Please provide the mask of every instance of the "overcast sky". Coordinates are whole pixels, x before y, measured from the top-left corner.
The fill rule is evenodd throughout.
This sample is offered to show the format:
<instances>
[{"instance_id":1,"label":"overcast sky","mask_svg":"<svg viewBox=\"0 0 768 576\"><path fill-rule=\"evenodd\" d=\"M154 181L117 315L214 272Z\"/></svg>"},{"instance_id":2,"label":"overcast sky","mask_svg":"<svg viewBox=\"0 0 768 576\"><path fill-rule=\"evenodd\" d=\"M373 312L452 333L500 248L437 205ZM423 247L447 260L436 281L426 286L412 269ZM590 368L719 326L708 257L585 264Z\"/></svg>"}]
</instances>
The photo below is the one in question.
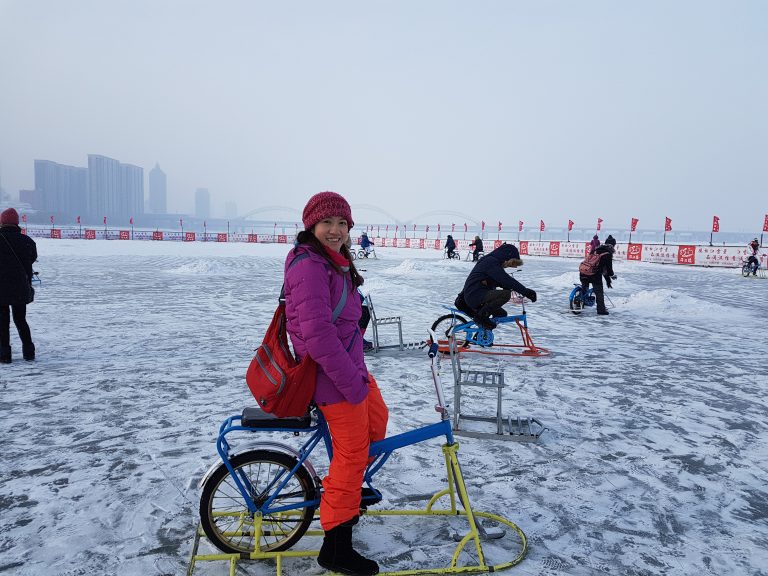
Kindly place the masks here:
<instances>
[{"instance_id":1,"label":"overcast sky","mask_svg":"<svg viewBox=\"0 0 768 576\"><path fill-rule=\"evenodd\" d=\"M144 0L0 0L0 164L3 187L15 197L19 189L34 187L33 160L39 158L85 167L90 152L144 167L145 177L157 161L168 176L169 211L192 212L195 187L210 188L214 213L222 216L224 201L235 201L241 213L268 206L302 207L311 194L328 188L344 194L354 206L374 205L400 219L428 223L460 221L459 215L422 215L439 209L516 227L517 220L591 226L599 215L612 227L638 216L641 228L661 228L667 215L678 229L708 229L716 213L724 230L760 231L768 203L768 1L706 1L377 1L208 2ZM359 208L358 219L386 223L387 216Z\"/></svg>"}]
</instances>

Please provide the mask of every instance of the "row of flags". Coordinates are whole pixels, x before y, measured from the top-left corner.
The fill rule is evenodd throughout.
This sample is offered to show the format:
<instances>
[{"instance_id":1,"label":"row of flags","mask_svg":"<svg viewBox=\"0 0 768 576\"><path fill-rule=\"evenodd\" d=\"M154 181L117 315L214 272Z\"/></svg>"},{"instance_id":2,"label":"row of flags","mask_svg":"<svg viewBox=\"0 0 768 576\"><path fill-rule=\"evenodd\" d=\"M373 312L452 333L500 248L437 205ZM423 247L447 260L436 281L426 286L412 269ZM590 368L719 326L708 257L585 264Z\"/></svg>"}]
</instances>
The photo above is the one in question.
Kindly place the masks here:
<instances>
[{"instance_id":1,"label":"row of flags","mask_svg":"<svg viewBox=\"0 0 768 576\"><path fill-rule=\"evenodd\" d=\"M720 220L718 216L713 216L712 231L714 233L720 231ZM664 232L672 231L672 218L665 217ZM632 217L630 223L630 231L635 232L639 219ZM768 214L764 216L763 232L768 232ZM600 232L603 221L603 218L597 218L596 230ZM567 231L572 231L575 222L570 219L568 220ZM539 230L544 231L546 226L542 218L539 224ZM518 223L518 231L523 231L524 221L521 219ZM481 230L485 231L486 227L486 222L481 220ZM21 218L24 223L28 222L26 214L22 214ZM503 223L498 220L498 232L502 230ZM81 225L81 216L76 216L76 224ZM465 234L469 229L466 221L463 225ZM451 223L451 232L455 232L456 223ZM129 218L129 223L132 227L134 223L133 216ZM50 223L54 225L54 216L50 215ZM372 232L375 226L369 224L368 230ZM395 233L399 232L400 225L395 225ZM107 218L105 215L103 219L103 224L107 226ZM425 232L429 232L430 227L427 223L425 227ZM437 223L437 231L441 232L441 224ZM179 219L179 224L183 229L183 219ZM417 225L413 223L412 228L415 233ZM386 224L385 231L388 232L390 226ZM202 224L207 228L207 221ZM381 226L377 226L379 234ZM293 225L298 229L298 224ZM275 223L275 228L277 227L277 223ZM404 230L407 228L403 226Z\"/></svg>"}]
</instances>

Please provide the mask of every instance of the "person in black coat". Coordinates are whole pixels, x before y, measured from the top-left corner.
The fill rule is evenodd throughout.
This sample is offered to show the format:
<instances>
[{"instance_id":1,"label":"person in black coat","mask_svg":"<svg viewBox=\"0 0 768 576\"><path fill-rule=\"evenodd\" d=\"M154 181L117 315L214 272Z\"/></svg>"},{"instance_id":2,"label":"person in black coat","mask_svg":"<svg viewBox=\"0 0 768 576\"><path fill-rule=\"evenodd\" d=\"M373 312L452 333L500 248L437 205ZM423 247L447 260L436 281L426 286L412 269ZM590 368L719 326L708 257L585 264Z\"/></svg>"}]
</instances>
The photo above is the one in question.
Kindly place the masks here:
<instances>
[{"instance_id":1,"label":"person in black coat","mask_svg":"<svg viewBox=\"0 0 768 576\"><path fill-rule=\"evenodd\" d=\"M482 239L478 236L476 236L473 242L469 246L470 248L474 248L473 253L473 261L479 261L479 254L483 252L483 244Z\"/></svg>"},{"instance_id":2,"label":"person in black coat","mask_svg":"<svg viewBox=\"0 0 768 576\"><path fill-rule=\"evenodd\" d=\"M35 360L35 348L26 318L26 305L31 302L31 280L33 275L32 264L37 258L36 243L30 238L20 232L18 212L14 208L8 208L0 214L0 363L11 363L10 328L11 314L22 343L23 356L25 360Z\"/></svg>"},{"instance_id":3,"label":"person in black coat","mask_svg":"<svg viewBox=\"0 0 768 576\"><path fill-rule=\"evenodd\" d=\"M452 235L448 235L446 240L445 247L447 251L447 255L448 259L452 259L455 253L456 245Z\"/></svg>"},{"instance_id":4,"label":"person in black coat","mask_svg":"<svg viewBox=\"0 0 768 576\"><path fill-rule=\"evenodd\" d=\"M534 302L537 298L536 292L526 287L505 272L504 268L522 266L519 251L515 246L505 243L484 257L475 265L466 280L462 291L456 299L455 304L458 309L470 315L479 326L488 329L496 328L496 324L490 317L502 317L508 315L502 306L510 300L512 291L516 292Z\"/></svg>"},{"instance_id":5,"label":"person in black coat","mask_svg":"<svg viewBox=\"0 0 768 576\"><path fill-rule=\"evenodd\" d=\"M604 243L593 250L593 254L600 255L600 262L598 270L594 274L588 275L580 273L580 278L583 294L587 291L589 284L592 284L596 302L598 315L608 315L609 313L606 308L602 278L605 277L607 287L612 288L612 280L616 278L612 266L612 257L615 251L616 241L610 234Z\"/></svg>"}]
</instances>

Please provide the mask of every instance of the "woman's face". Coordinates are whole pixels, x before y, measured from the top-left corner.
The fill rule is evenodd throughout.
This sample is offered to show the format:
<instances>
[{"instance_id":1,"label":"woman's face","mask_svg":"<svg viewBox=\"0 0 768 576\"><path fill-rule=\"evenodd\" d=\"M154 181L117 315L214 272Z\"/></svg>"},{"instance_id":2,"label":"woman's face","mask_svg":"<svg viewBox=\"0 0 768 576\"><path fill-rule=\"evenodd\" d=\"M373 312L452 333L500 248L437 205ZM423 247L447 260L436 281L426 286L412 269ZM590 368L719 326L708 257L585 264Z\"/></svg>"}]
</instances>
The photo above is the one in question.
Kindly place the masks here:
<instances>
[{"instance_id":1,"label":"woman's face","mask_svg":"<svg viewBox=\"0 0 768 576\"><path fill-rule=\"evenodd\" d=\"M324 245L337 252L340 252L342 246L346 241L349 236L349 227L346 219L338 216L323 219L314 226L312 231L316 238Z\"/></svg>"}]
</instances>

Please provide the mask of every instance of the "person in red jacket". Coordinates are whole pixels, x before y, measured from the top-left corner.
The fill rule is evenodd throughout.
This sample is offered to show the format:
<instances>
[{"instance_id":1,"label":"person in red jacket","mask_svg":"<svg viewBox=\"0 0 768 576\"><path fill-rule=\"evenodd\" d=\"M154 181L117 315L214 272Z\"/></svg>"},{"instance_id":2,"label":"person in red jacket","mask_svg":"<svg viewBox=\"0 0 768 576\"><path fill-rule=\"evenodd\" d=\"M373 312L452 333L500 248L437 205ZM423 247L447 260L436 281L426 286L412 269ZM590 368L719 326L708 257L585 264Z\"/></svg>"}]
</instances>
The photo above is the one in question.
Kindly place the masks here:
<instances>
[{"instance_id":1,"label":"person in red jacket","mask_svg":"<svg viewBox=\"0 0 768 576\"><path fill-rule=\"evenodd\" d=\"M311 197L304 209L302 218L305 229L297 235L297 245L287 256L285 268L285 294L287 329L298 360L308 353L318 366L314 400L328 424L332 440L333 455L327 476L322 480L323 490L320 506L320 522L325 534L317 561L325 569L349 575L367 576L379 573L378 564L355 551L351 543L352 529L359 519L363 477L367 465L370 442L385 438L388 411L375 380L368 372L363 356L363 340L360 328L361 300L356 289L364 282L355 267L346 243L353 221L350 206L342 196L334 192L322 192Z\"/></svg>"}]
</instances>

